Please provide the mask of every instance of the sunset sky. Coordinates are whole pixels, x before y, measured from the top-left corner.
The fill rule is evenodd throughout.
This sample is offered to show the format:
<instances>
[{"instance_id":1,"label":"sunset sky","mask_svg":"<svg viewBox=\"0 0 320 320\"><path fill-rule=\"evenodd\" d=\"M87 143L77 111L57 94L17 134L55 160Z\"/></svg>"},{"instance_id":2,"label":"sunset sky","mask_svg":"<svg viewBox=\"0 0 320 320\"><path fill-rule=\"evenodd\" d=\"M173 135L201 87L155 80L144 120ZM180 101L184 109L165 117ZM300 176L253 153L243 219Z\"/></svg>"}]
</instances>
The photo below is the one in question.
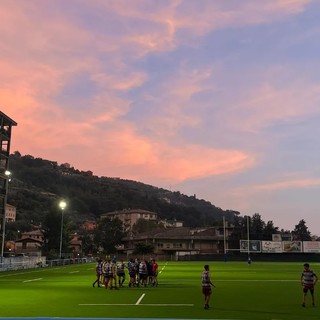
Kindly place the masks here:
<instances>
[{"instance_id":1,"label":"sunset sky","mask_svg":"<svg viewBox=\"0 0 320 320\"><path fill-rule=\"evenodd\" d=\"M320 1L306 0L111 0L0 0L0 110L19 123L13 129L11 150L60 163L67 162L79 170L92 170L95 175L130 179L205 199L218 207L240 211L242 215L260 214L265 222L271 220L280 228L292 230L304 218L311 233L320 235L320 40Z\"/></svg>"}]
</instances>

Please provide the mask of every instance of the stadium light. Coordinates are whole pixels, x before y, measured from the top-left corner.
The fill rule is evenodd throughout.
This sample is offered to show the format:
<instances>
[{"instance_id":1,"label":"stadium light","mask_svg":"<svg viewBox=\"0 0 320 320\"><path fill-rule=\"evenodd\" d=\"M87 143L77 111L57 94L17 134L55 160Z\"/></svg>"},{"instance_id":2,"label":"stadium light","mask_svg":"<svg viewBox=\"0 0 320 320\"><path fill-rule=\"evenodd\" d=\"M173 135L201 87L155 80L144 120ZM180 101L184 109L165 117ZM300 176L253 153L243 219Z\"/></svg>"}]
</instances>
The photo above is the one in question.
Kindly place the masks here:
<instances>
[{"instance_id":1,"label":"stadium light","mask_svg":"<svg viewBox=\"0 0 320 320\"><path fill-rule=\"evenodd\" d=\"M59 206L61 210L61 224L60 241L60 252L59 250L60 254L60 260L62 257L62 246L63 230L63 217L64 209L65 209L67 204L66 203L66 202L62 200L61 202L60 200Z\"/></svg>"}]
</instances>

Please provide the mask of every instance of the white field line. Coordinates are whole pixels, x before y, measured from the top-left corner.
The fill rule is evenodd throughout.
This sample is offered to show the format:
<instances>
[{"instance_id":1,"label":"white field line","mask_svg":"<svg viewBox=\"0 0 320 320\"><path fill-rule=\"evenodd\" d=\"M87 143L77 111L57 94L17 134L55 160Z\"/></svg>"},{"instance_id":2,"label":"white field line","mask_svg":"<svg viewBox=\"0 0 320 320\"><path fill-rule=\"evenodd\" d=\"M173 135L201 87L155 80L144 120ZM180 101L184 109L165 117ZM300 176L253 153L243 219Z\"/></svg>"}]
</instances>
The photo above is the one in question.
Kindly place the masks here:
<instances>
[{"instance_id":1,"label":"white field line","mask_svg":"<svg viewBox=\"0 0 320 320\"><path fill-rule=\"evenodd\" d=\"M143 298L144 298L145 294L144 292L138 300L137 299L136 305L139 305Z\"/></svg>"},{"instance_id":2,"label":"white field line","mask_svg":"<svg viewBox=\"0 0 320 320\"><path fill-rule=\"evenodd\" d=\"M28 274L35 273L43 272L46 270L38 270L36 271L24 272L20 272L9 274L0 275L0 278L9 277L20 275L24 274Z\"/></svg>"},{"instance_id":3,"label":"white field line","mask_svg":"<svg viewBox=\"0 0 320 320\"><path fill-rule=\"evenodd\" d=\"M44 278L38 278L36 279L26 280L22 282L24 283L36 281L42 280Z\"/></svg>"},{"instance_id":4,"label":"white field line","mask_svg":"<svg viewBox=\"0 0 320 320\"><path fill-rule=\"evenodd\" d=\"M195 305L193 304L77 304L80 306L156 306L154 307L163 306L169 307L171 306L175 307L178 306L191 307ZM225 318L224 320L226 320Z\"/></svg>"},{"instance_id":5,"label":"white field line","mask_svg":"<svg viewBox=\"0 0 320 320\"><path fill-rule=\"evenodd\" d=\"M68 273L72 274L75 273L79 273L79 271L72 271Z\"/></svg>"},{"instance_id":6,"label":"white field line","mask_svg":"<svg viewBox=\"0 0 320 320\"><path fill-rule=\"evenodd\" d=\"M155 307L162 306L194 306L194 304L141 304L142 299L145 297L145 293L143 293L140 297L135 304L79 304L79 306L157 306Z\"/></svg>"},{"instance_id":7,"label":"white field line","mask_svg":"<svg viewBox=\"0 0 320 320\"><path fill-rule=\"evenodd\" d=\"M214 279L214 282L300 282L300 280L298 279ZM176 285L177 284L181 284L180 282L168 281L165 280L160 282L163 284L172 284ZM187 283L191 283L198 282L198 280L194 280L190 279L190 280L187 279L182 282Z\"/></svg>"},{"instance_id":8,"label":"white field line","mask_svg":"<svg viewBox=\"0 0 320 320\"><path fill-rule=\"evenodd\" d=\"M162 270L163 272L165 268L168 263L168 261L162 268L159 272L160 275L162 272Z\"/></svg>"}]
</instances>

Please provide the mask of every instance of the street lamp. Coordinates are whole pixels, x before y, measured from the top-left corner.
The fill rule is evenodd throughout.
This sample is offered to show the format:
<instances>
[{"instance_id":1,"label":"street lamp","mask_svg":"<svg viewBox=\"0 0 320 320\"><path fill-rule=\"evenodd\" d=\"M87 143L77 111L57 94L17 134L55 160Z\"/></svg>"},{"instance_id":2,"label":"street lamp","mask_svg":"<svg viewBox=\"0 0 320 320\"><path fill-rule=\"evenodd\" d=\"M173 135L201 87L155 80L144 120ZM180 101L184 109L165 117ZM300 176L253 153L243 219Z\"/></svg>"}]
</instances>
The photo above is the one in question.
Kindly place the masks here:
<instances>
[{"instance_id":1,"label":"street lamp","mask_svg":"<svg viewBox=\"0 0 320 320\"><path fill-rule=\"evenodd\" d=\"M59 206L61 210L61 225L60 242L60 260L62 257L62 246L63 230L63 216L64 210L66 206L67 205L65 201L61 200L63 201L60 201Z\"/></svg>"},{"instance_id":2,"label":"street lamp","mask_svg":"<svg viewBox=\"0 0 320 320\"><path fill-rule=\"evenodd\" d=\"M8 170L7 169L4 173L6 177L5 184L5 191L3 203L3 212L2 231L2 242L1 253L1 257L2 259L4 255L5 239L5 234L6 216L6 210L7 198L8 188L8 184L11 179L10 178L11 172Z\"/></svg>"}]
</instances>

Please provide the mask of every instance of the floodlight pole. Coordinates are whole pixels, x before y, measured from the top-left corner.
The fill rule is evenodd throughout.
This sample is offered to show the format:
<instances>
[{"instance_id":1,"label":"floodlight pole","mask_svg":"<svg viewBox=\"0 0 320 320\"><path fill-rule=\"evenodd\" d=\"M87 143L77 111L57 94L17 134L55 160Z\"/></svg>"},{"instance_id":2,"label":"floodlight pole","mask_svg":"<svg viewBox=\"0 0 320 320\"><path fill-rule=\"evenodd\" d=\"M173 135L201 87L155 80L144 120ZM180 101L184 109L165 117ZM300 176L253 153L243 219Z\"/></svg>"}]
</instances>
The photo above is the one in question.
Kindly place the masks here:
<instances>
[{"instance_id":1,"label":"floodlight pole","mask_svg":"<svg viewBox=\"0 0 320 320\"><path fill-rule=\"evenodd\" d=\"M6 218L6 210L7 198L8 188L11 172L7 170L5 172L6 179L5 184L5 193L3 201L3 211L2 230L2 238L1 255L2 260L4 256L5 240L5 236Z\"/></svg>"},{"instance_id":2,"label":"floodlight pole","mask_svg":"<svg viewBox=\"0 0 320 320\"><path fill-rule=\"evenodd\" d=\"M249 220L249 216L247 216L247 235L248 247L247 245L248 251L248 262L250 262L250 227Z\"/></svg>"},{"instance_id":3,"label":"floodlight pole","mask_svg":"<svg viewBox=\"0 0 320 320\"><path fill-rule=\"evenodd\" d=\"M63 230L63 216L64 210L66 206L66 202L64 201L60 201L59 206L61 210L61 226L60 237L60 241L59 256L61 260L62 257L62 246Z\"/></svg>"},{"instance_id":4,"label":"floodlight pole","mask_svg":"<svg viewBox=\"0 0 320 320\"><path fill-rule=\"evenodd\" d=\"M224 215L223 218L223 226L224 242L224 255L226 256L227 251L226 244L226 223Z\"/></svg>"},{"instance_id":5,"label":"floodlight pole","mask_svg":"<svg viewBox=\"0 0 320 320\"><path fill-rule=\"evenodd\" d=\"M227 262L227 249L226 234L226 225L225 216L223 216L223 228L224 244L224 261Z\"/></svg>"}]
</instances>

